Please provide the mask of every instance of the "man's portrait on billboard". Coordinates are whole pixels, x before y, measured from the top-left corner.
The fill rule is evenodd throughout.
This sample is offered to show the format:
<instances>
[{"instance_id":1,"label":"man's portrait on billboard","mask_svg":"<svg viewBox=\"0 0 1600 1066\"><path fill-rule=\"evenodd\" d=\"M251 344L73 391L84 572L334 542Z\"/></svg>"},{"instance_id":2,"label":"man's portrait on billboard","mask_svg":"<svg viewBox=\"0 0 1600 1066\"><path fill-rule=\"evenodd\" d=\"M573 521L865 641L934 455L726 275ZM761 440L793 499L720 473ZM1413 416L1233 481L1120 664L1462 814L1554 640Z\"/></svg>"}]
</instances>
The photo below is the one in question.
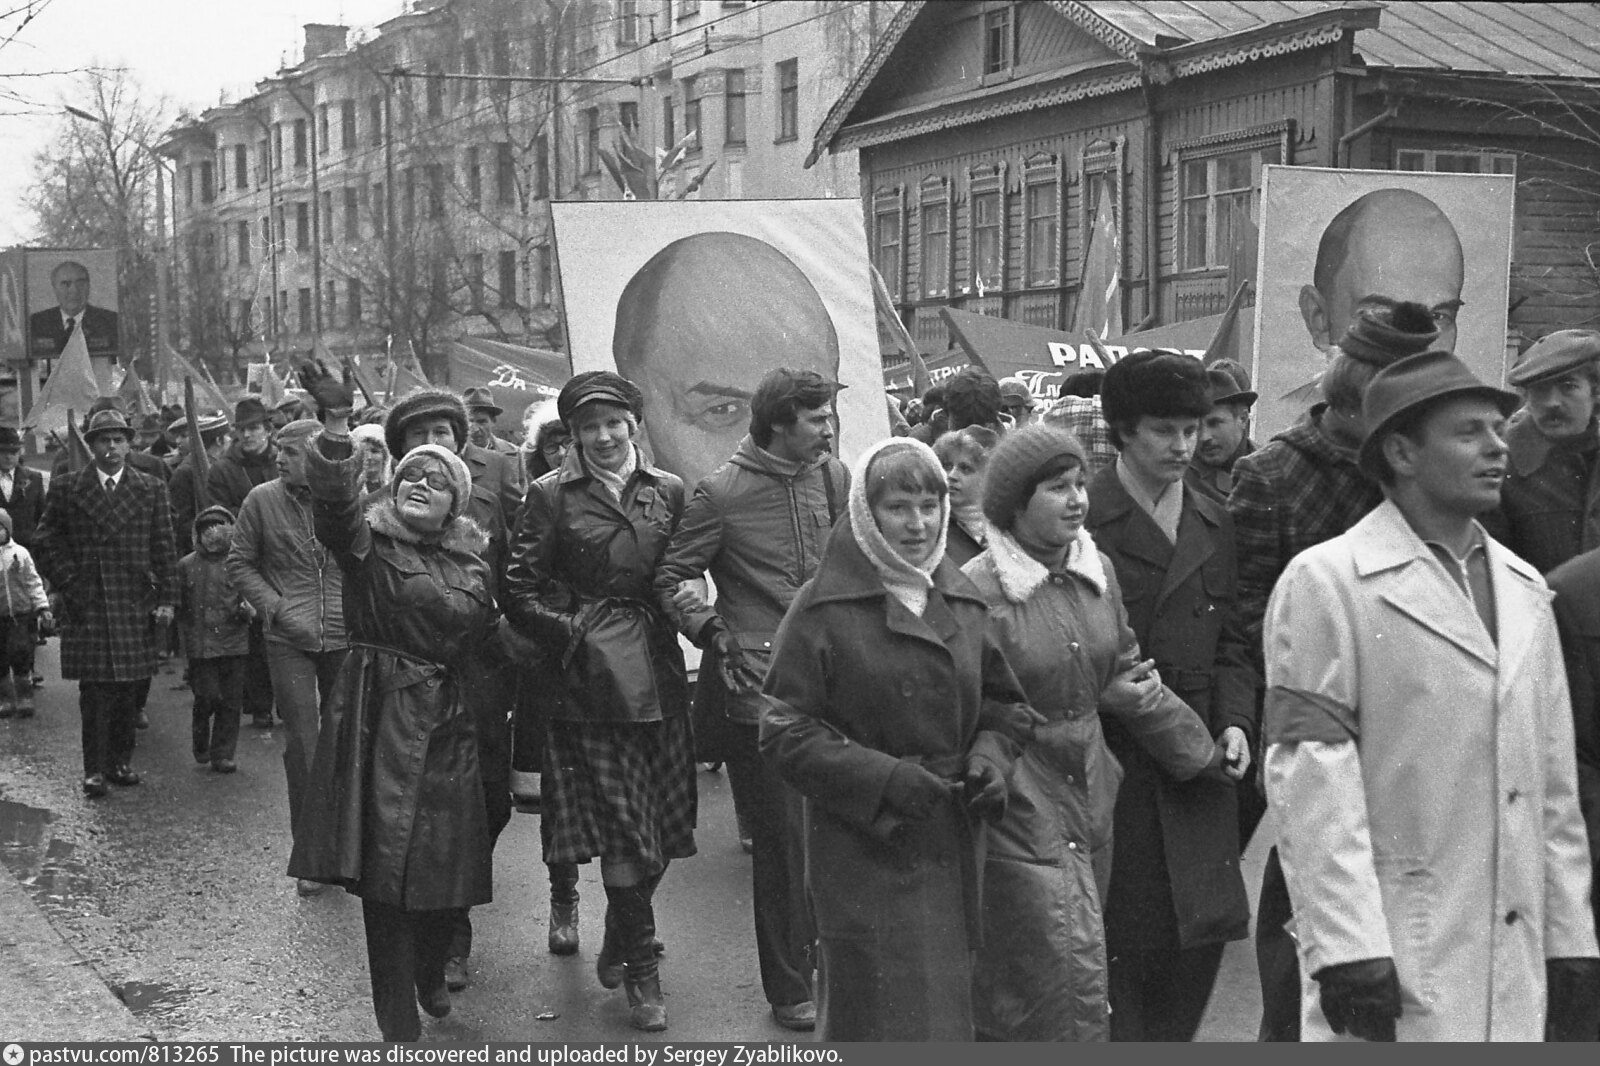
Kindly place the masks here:
<instances>
[{"instance_id":1,"label":"man's portrait on billboard","mask_svg":"<svg viewBox=\"0 0 1600 1066\"><path fill-rule=\"evenodd\" d=\"M52 359L59 356L74 333L81 332L91 357L116 358L120 349L118 312L94 303L94 275L86 261L105 257L103 253L91 253L76 257L69 253L59 259L43 253L31 253L29 261L30 291L37 294L40 288L36 274L46 274L53 305L32 312L29 317L30 353L34 359ZM114 272L104 281L114 301L116 281ZM40 307L45 299L36 295L30 302L31 307Z\"/></svg>"}]
</instances>

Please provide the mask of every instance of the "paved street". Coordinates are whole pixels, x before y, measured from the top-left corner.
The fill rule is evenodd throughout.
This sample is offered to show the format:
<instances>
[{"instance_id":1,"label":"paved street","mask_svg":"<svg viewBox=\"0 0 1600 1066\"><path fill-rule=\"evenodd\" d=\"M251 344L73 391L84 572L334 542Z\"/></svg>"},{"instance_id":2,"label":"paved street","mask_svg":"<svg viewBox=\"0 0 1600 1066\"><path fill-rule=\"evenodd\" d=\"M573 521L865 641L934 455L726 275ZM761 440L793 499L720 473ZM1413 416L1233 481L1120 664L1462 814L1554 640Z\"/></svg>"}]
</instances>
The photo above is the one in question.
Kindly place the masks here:
<instances>
[{"instance_id":1,"label":"paved street","mask_svg":"<svg viewBox=\"0 0 1600 1066\"><path fill-rule=\"evenodd\" d=\"M132 1009L134 1030L161 1040L372 1040L378 1038L370 1007L359 903L339 891L301 900L285 870L289 848L279 732L244 728L237 775L215 775L188 756L189 692L177 690L177 666L155 678L151 699L152 728L141 733L135 763L145 782L92 803L81 797L76 687L58 680L54 641L39 659L47 679L34 720L0 720L0 858L64 939ZM701 773L699 856L671 867L657 900L661 934L668 945L662 976L672 1023L665 1034L639 1034L628 1027L624 994L600 989L592 973L604 898L594 864L582 869L582 949L577 957L555 958L545 950L547 904L536 817L516 814L496 849L495 903L475 911L474 986L454 998L454 1012L442 1022L424 1018L425 1041L598 1040L781 1040L796 1037L772 1023L760 990L749 919L748 858L738 849L725 775ZM1258 1001L1249 941L1231 946L1203 1038L1227 1040L1253 1037ZM0 1012L16 998L49 994L0 972ZM1253 890L1259 879L1259 854L1245 872ZM57 1012L71 1014L74 1003L56 1003Z\"/></svg>"}]
</instances>

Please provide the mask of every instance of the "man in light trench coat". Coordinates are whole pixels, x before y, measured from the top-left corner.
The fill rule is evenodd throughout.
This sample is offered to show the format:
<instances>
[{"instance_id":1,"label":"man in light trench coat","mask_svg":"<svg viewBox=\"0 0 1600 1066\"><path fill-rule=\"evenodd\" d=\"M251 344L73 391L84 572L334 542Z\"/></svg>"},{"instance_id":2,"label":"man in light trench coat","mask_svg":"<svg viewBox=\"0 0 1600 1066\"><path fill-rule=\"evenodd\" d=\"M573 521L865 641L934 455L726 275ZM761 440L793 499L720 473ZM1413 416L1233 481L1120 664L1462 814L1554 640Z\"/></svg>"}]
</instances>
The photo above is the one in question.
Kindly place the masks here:
<instances>
[{"instance_id":1,"label":"man in light trench coat","mask_svg":"<svg viewBox=\"0 0 1600 1066\"><path fill-rule=\"evenodd\" d=\"M1591 859L1577 798L1572 715L1550 595L1537 570L1485 534L1476 517L1495 507L1506 468L1505 418L1520 402L1516 395L1483 384L1453 355L1430 350L1382 369L1366 393L1360 466L1384 484L1386 500L1348 532L1303 552L1292 561L1272 594L1266 621L1266 792L1279 824L1279 851L1293 906L1302 976L1301 1039L1507 1040L1594 1039L1600 1002L1600 961L1589 903Z\"/></svg>"}]
</instances>

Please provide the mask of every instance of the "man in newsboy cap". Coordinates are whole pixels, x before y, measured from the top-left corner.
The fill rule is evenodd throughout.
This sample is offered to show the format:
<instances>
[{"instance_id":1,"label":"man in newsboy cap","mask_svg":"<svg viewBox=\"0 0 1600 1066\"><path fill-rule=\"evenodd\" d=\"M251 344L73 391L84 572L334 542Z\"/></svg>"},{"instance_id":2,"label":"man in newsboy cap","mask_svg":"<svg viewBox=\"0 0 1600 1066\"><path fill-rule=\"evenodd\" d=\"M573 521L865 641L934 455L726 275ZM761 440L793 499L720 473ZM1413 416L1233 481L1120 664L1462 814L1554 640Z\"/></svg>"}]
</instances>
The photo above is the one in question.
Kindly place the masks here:
<instances>
[{"instance_id":1,"label":"man in newsboy cap","mask_svg":"<svg viewBox=\"0 0 1600 1066\"><path fill-rule=\"evenodd\" d=\"M1595 417L1600 404L1600 331L1572 329L1551 333L1534 344L1508 375L1508 382L1522 393L1526 408L1507 433L1510 458L1499 515L1488 523L1492 532L1544 574L1580 553L1600 546L1600 438Z\"/></svg>"}]
</instances>

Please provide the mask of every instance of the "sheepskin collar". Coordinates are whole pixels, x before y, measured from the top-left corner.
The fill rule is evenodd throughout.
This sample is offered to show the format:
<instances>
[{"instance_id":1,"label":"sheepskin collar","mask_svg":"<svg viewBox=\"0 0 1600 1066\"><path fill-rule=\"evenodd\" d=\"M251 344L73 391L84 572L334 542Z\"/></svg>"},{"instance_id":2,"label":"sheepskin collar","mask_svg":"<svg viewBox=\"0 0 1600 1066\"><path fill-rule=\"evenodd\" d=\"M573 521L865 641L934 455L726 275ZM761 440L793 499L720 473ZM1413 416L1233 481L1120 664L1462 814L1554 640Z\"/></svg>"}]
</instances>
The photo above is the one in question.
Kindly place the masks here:
<instances>
[{"instance_id":1,"label":"sheepskin collar","mask_svg":"<svg viewBox=\"0 0 1600 1066\"><path fill-rule=\"evenodd\" d=\"M1025 602L1049 579L1051 571L1025 551L1010 532L996 529L989 540L987 551L1002 591L1009 602L1019 604ZM1108 586L1103 560L1089 532L1083 528L1069 550L1064 571L1074 574L1089 584L1102 596L1106 594Z\"/></svg>"},{"instance_id":2,"label":"sheepskin collar","mask_svg":"<svg viewBox=\"0 0 1600 1066\"><path fill-rule=\"evenodd\" d=\"M449 524L438 538L428 536L410 528L399 515L392 498L381 498L368 505L365 515L371 529L396 541L420 547L437 545L447 550L481 555L489 543L489 536L475 520L464 514Z\"/></svg>"}]
</instances>

